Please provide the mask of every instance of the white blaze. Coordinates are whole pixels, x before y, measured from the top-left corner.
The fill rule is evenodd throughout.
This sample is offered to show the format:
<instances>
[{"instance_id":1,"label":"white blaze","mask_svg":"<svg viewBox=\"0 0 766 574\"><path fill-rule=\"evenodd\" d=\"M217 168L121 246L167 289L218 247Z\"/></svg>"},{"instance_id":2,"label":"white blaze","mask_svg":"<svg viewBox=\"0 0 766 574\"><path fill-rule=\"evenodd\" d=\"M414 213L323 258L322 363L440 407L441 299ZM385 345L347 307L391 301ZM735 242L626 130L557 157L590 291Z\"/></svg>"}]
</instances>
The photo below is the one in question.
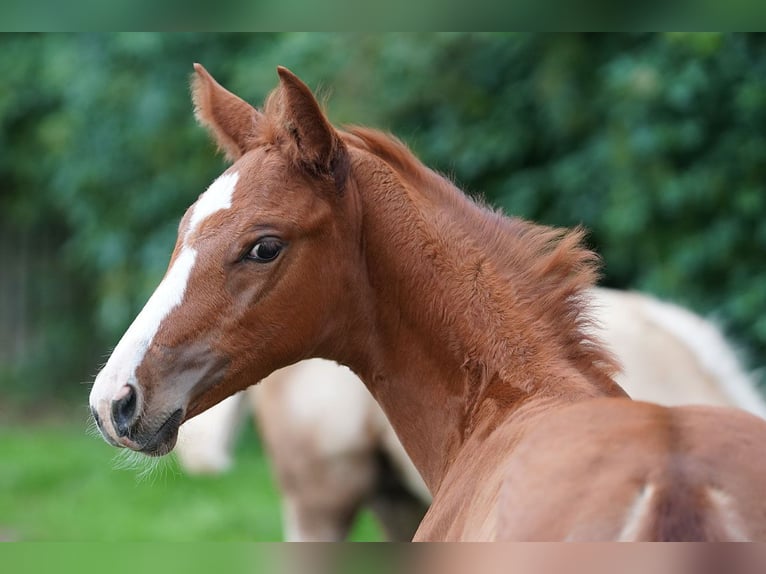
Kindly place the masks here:
<instances>
[{"instance_id":1,"label":"white blaze","mask_svg":"<svg viewBox=\"0 0 766 574\"><path fill-rule=\"evenodd\" d=\"M201 222L214 213L220 210L227 209L231 207L233 193L239 177L238 172L232 172L234 173L224 174L217 178L201 196L194 205L189 228L185 235L184 242L188 239Z\"/></svg>"},{"instance_id":2,"label":"white blaze","mask_svg":"<svg viewBox=\"0 0 766 574\"><path fill-rule=\"evenodd\" d=\"M194 249L184 247L165 277L119 342L96 381L96 386L102 377L110 375L116 380L120 374L127 375L126 380L120 381L120 385L113 388L115 393L126 383L134 378L135 372L160 325L163 319L176 307L180 304L184 296L188 278L194 265L197 253Z\"/></svg>"},{"instance_id":3,"label":"white blaze","mask_svg":"<svg viewBox=\"0 0 766 574\"><path fill-rule=\"evenodd\" d=\"M135 374L163 321L183 300L188 282L196 261L197 251L188 245L188 241L197 227L208 217L218 211L231 207L232 196L238 180L238 172L224 174L216 179L194 205L188 229L185 234L183 246L178 256L153 294L121 339L104 367L98 375L90 394L90 406L97 410L102 420L109 428L111 402L124 385L130 382L135 384Z\"/></svg>"}]
</instances>

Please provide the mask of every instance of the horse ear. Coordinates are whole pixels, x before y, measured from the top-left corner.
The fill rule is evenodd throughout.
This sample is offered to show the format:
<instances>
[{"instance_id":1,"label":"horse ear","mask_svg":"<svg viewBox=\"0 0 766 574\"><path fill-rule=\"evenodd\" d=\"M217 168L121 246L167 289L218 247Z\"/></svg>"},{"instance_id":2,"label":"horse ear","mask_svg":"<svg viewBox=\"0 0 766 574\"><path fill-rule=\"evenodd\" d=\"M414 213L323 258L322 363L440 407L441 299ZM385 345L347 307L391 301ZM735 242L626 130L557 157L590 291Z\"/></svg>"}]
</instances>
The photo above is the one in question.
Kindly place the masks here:
<instances>
[{"instance_id":1,"label":"horse ear","mask_svg":"<svg viewBox=\"0 0 766 574\"><path fill-rule=\"evenodd\" d=\"M303 165L316 175L332 177L337 189L342 192L349 170L349 160L347 150L339 135L324 115L319 104L309 88L296 75L280 65L277 69L280 79L279 125L288 135L296 146L299 159Z\"/></svg>"},{"instance_id":2,"label":"horse ear","mask_svg":"<svg viewBox=\"0 0 766 574\"><path fill-rule=\"evenodd\" d=\"M261 118L261 114L249 104L224 88L199 63L194 64L195 73L192 84L192 96L195 109L195 115L199 123L206 128L229 160L234 161L246 152L255 140L257 124Z\"/></svg>"}]
</instances>

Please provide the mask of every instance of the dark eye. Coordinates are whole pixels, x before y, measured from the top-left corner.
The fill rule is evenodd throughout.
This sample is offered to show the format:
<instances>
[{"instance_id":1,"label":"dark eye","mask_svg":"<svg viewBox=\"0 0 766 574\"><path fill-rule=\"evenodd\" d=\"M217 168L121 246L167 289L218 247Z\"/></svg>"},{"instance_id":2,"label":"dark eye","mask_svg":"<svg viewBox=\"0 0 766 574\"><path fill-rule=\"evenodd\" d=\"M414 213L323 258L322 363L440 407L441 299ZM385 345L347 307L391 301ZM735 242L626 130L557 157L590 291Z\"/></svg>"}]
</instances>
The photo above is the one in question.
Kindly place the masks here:
<instances>
[{"instance_id":1,"label":"dark eye","mask_svg":"<svg viewBox=\"0 0 766 574\"><path fill-rule=\"evenodd\" d=\"M263 238L255 244L246 256L247 259L259 262L269 262L275 259L279 254L283 247L282 243L279 239L273 238Z\"/></svg>"}]
</instances>

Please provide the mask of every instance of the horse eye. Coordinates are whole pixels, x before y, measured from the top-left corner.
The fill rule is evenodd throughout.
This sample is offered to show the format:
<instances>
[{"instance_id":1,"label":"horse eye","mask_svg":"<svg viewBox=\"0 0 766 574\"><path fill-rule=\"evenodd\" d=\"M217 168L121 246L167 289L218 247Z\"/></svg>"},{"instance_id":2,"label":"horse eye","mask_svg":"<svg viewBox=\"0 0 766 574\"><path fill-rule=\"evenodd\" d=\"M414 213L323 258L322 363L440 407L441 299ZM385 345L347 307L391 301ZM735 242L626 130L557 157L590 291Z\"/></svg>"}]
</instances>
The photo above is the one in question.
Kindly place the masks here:
<instances>
[{"instance_id":1,"label":"horse eye","mask_svg":"<svg viewBox=\"0 0 766 574\"><path fill-rule=\"evenodd\" d=\"M259 262L269 262L275 259L279 254L283 247L283 245L277 238L265 238L258 241L252 248L246 256L247 259Z\"/></svg>"}]
</instances>

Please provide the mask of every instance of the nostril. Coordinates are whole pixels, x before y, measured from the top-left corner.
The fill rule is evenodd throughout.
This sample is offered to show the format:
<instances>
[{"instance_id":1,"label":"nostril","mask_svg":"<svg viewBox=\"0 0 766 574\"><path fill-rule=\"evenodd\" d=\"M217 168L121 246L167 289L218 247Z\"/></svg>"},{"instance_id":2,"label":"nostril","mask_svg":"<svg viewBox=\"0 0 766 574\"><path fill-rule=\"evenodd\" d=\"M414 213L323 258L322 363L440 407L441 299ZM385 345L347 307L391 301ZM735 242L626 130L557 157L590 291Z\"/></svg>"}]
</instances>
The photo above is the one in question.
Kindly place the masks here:
<instances>
[{"instance_id":1,"label":"nostril","mask_svg":"<svg viewBox=\"0 0 766 574\"><path fill-rule=\"evenodd\" d=\"M125 385L121 390L117 397L113 400L111 409L112 417L117 433L120 437L127 436L129 430L137 414L137 395L134 387L130 385Z\"/></svg>"}]
</instances>

